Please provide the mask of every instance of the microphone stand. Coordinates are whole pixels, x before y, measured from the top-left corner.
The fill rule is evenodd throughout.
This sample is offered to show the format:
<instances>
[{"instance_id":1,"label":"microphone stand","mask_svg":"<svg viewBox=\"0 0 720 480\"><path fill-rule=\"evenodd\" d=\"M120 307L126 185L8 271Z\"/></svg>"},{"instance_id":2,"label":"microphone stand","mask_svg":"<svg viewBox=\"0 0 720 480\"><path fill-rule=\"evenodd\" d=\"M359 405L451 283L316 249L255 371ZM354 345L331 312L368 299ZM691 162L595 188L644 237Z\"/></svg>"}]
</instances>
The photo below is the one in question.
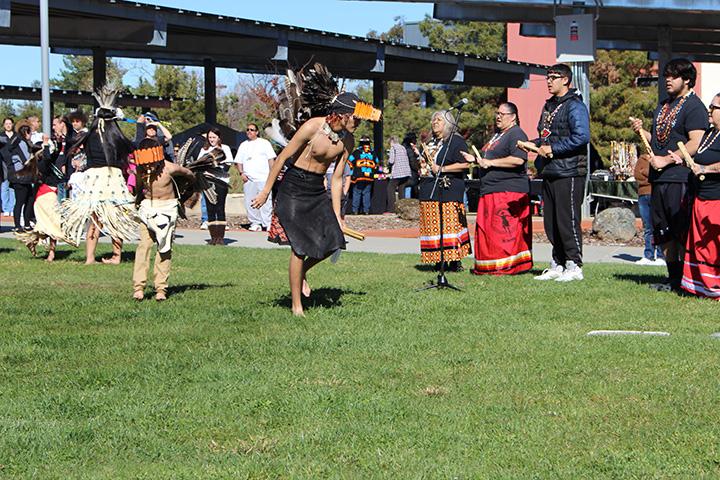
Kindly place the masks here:
<instances>
[{"instance_id":1,"label":"microphone stand","mask_svg":"<svg viewBox=\"0 0 720 480\"><path fill-rule=\"evenodd\" d=\"M452 141L457 130L458 122L463 104L457 107L458 113L454 123L442 158L439 164L440 169L437 175L431 192L430 199L433 199L437 190L438 196L439 220L440 234L439 238L440 244L440 267L436 282L430 280L426 286L416 290L421 291L432 289L450 289L458 291L462 291L461 289L451 284L448 280L445 274L444 245L444 226L443 203L443 190L450 188L450 179L442 175L441 171L444 166Z\"/></svg>"}]
</instances>

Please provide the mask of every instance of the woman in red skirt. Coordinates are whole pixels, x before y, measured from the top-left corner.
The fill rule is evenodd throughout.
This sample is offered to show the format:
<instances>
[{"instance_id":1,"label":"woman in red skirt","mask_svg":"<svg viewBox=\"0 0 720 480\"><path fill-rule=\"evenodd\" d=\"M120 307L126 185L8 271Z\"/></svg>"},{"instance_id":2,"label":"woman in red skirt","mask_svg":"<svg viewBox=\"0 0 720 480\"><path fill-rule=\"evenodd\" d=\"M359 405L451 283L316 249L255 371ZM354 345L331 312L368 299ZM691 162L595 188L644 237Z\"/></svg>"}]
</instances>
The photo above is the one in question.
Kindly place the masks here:
<instances>
[{"instance_id":1,"label":"woman in red skirt","mask_svg":"<svg viewBox=\"0 0 720 480\"><path fill-rule=\"evenodd\" d=\"M720 300L720 137L720 93L713 98L709 107L711 127L706 131L701 141L695 157L695 164L692 168L694 175L694 189L696 197L693 205L691 221L686 244L681 288L694 295Z\"/></svg>"},{"instance_id":2,"label":"woman in red skirt","mask_svg":"<svg viewBox=\"0 0 720 480\"><path fill-rule=\"evenodd\" d=\"M477 161L481 169L482 183L477 212L475 244L475 264L471 273L500 275L526 272L532 268L531 237L531 223L529 193L529 178L527 174L527 153L517 147L517 141L526 141L527 137L519 126L518 111L514 103L507 102L500 105L495 113L496 132L491 139L483 148L483 158L475 159L471 155L465 154L468 161Z\"/></svg>"}]
</instances>

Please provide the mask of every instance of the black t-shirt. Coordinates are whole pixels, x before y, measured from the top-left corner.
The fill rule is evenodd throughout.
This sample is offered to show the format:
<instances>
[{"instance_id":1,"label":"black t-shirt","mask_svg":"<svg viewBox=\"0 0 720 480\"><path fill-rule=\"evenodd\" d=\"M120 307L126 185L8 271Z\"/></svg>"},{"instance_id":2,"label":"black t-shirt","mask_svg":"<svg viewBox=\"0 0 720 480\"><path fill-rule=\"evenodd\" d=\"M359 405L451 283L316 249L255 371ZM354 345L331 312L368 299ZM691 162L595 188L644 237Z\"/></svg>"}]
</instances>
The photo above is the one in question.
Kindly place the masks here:
<instances>
[{"instance_id":1,"label":"black t-shirt","mask_svg":"<svg viewBox=\"0 0 720 480\"><path fill-rule=\"evenodd\" d=\"M699 150L694 159L697 164L706 166L720 163L720 136L712 127L705 134L700 144L703 148L701 153ZM720 200L720 174L716 173L705 174L704 180L700 180L699 177L695 177L695 185L698 199L707 200Z\"/></svg>"},{"instance_id":2,"label":"black t-shirt","mask_svg":"<svg viewBox=\"0 0 720 480\"><path fill-rule=\"evenodd\" d=\"M651 147L655 155L662 156L668 155L668 150L678 151L677 143L681 141L687 143L690 131L707 129L709 124L707 110L698 96L692 93L687 98L677 114L669 134L662 144L659 140L657 134L657 124L658 116L666 102L658 106L653 116ZM682 183L687 182L692 174L689 168L683 165L669 164L660 171L650 168L649 181L652 183ZM674 109L683 98L675 98L669 105L670 110Z\"/></svg>"},{"instance_id":3,"label":"black t-shirt","mask_svg":"<svg viewBox=\"0 0 720 480\"><path fill-rule=\"evenodd\" d=\"M481 170L482 185L480 195L501 192L510 192L529 193L529 179L526 172L528 154L516 146L518 141L527 141L527 136L517 124L506 131L498 139L496 134L494 142L487 143L483 148L483 154L485 158L490 160L512 156L523 159L524 163L516 167L493 167Z\"/></svg>"},{"instance_id":4,"label":"black t-shirt","mask_svg":"<svg viewBox=\"0 0 720 480\"><path fill-rule=\"evenodd\" d=\"M460 152L468 152L468 147L463 137L456 133L447 141L445 141L435 157L435 162L438 166L442 164L446 166L457 163L468 163ZM464 179L466 175L466 172L446 172L443 175L453 178ZM443 164L443 158L445 159Z\"/></svg>"}]
</instances>

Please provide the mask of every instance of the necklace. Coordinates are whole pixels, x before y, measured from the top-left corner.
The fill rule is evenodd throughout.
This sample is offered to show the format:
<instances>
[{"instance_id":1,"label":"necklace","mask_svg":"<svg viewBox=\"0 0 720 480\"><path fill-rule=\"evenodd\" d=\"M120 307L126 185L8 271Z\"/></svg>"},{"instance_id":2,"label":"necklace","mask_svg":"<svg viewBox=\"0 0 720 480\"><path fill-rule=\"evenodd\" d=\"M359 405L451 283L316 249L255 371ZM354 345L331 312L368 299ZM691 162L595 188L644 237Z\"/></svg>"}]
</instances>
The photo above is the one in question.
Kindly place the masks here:
<instances>
[{"instance_id":1,"label":"necklace","mask_svg":"<svg viewBox=\"0 0 720 480\"><path fill-rule=\"evenodd\" d=\"M676 125L677 117L683 107L685 102L694 92L691 90L688 94L684 95L672 109L670 108L671 102L665 103L656 118L655 134L656 143L662 150L668 143L670 134L675 125Z\"/></svg>"},{"instance_id":2,"label":"necklace","mask_svg":"<svg viewBox=\"0 0 720 480\"><path fill-rule=\"evenodd\" d=\"M332 130L329 124L325 122L322 127L322 132L329 137L330 140L334 143L336 143L343 138L344 138L345 134L344 130L339 133Z\"/></svg>"},{"instance_id":3,"label":"necklace","mask_svg":"<svg viewBox=\"0 0 720 480\"><path fill-rule=\"evenodd\" d=\"M503 136L509 129L507 129L497 133L495 133L491 139L485 146L482 150L486 152L493 149L493 148L500 140Z\"/></svg>"},{"instance_id":4,"label":"necklace","mask_svg":"<svg viewBox=\"0 0 720 480\"><path fill-rule=\"evenodd\" d=\"M561 103L555 107L552 112L545 111L544 114L543 128L541 132L541 136L543 140L547 140L550 136L552 132L551 132L550 128L556 116L564 104L565 103Z\"/></svg>"},{"instance_id":5,"label":"necklace","mask_svg":"<svg viewBox=\"0 0 720 480\"><path fill-rule=\"evenodd\" d=\"M715 133L713 134L708 135L702 142L700 146L697 151L698 154L700 154L707 150L710 146L712 146L715 141L720 135L720 130L715 130Z\"/></svg>"}]
</instances>

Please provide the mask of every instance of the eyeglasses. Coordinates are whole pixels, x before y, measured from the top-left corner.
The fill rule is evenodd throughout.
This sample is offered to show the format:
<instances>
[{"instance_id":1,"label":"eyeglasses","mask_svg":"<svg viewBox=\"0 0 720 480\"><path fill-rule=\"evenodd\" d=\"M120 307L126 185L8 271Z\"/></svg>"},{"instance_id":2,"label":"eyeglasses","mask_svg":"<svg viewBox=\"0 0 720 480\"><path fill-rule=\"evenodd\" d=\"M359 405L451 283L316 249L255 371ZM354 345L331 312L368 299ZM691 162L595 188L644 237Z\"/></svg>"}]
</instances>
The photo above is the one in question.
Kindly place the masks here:
<instances>
[{"instance_id":1,"label":"eyeglasses","mask_svg":"<svg viewBox=\"0 0 720 480\"><path fill-rule=\"evenodd\" d=\"M546 80L553 81L561 78L565 78L565 76L557 74L550 74L546 76Z\"/></svg>"},{"instance_id":2,"label":"eyeglasses","mask_svg":"<svg viewBox=\"0 0 720 480\"><path fill-rule=\"evenodd\" d=\"M710 113L712 114L714 110L719 109L720 109L720 106L712 104L711 104L708 106L709 112Z\"/></svg>"},{"instance_id":3,"label":"eyeglasses","mask_svg":"<svg viewBox=\"0 0 720 480\"><path fill-rule=\"evenodd\" d=\"M258 130L254 128L247 128L246 131L251 132L257 132Z\"/></svg>"},{"instance_id":4,"label":"eyeglasses","mask_svg":"<svg viewBox=\"0 0 720 480\"><path fill-rule=\"evenodd\" d=\"M503 112L497 111L496 113L495 111L495 116L501 116L510 115L514 115L514 113L510 112Z\"/></svg>"}]
</instances>

